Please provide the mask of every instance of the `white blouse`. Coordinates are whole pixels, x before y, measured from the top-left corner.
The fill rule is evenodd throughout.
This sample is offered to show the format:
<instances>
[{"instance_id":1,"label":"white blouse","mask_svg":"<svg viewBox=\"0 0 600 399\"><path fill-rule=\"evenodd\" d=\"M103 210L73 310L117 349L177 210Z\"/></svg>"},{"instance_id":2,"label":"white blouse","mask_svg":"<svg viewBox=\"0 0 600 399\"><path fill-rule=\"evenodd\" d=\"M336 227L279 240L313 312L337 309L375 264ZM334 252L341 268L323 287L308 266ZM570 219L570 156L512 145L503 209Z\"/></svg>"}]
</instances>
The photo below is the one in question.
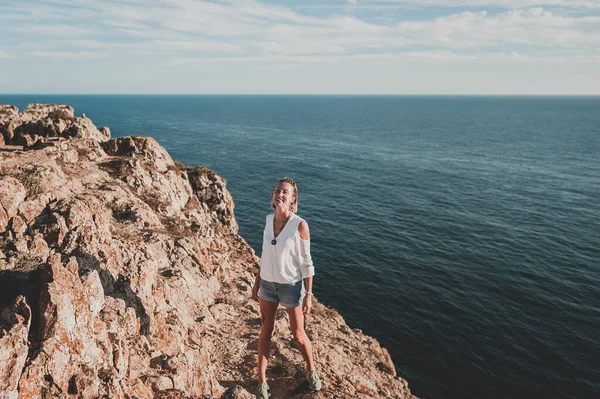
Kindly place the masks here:
<instances>
[{"instance_id":1,"label":"white blouse","mask_svg":"<svg viewBox=\"0 0 600 399\"><path fill-rule=\"evenodd\" d=\"M293 213L290 218L279 234L275 238L273 226L274 213L266 216L266 223L263 236L262 254L260 264L260 276L262 280L283 284L294 284L303 279L314 275L315 273L310 251L310 240L305 240L301 239L297 228L303 219ZM275 240L275 245L271 242Z\"/></svg>"}]
</instances>

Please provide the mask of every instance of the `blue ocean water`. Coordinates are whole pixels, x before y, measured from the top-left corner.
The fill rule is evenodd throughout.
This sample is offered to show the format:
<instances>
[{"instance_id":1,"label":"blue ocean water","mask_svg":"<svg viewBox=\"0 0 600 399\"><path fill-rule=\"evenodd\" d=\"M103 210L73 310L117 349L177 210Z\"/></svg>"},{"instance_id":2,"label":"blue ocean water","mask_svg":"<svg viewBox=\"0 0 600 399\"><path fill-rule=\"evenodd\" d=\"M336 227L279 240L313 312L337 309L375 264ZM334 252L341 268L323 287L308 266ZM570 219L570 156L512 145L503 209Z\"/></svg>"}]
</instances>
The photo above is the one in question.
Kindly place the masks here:
<instances>
[{"instance_id":1,"label":"blue ocean water","mask_svg":"<svg viewBox=\"0 0 600 399\"><path fill-rule=\"evenodd\" d=\"M350 324L379 339L390 352L400 374L418 397L430 398L599 398L600 390L600 97L272 96L78 96L0 95L0 102L24 107L30 102L66 103L74 106L77 114L86 113L97 126L109 126L114 136L137 134L154 136L179 162L207 165L228 180L242 236L259 252L265 213L269 213L269 193L276 178L286 175L294 178L299 186L299 214L308 220L311 229L313 258L316 264L315 292L320 301L339 310Z\"/></svg>"}]
</instances>

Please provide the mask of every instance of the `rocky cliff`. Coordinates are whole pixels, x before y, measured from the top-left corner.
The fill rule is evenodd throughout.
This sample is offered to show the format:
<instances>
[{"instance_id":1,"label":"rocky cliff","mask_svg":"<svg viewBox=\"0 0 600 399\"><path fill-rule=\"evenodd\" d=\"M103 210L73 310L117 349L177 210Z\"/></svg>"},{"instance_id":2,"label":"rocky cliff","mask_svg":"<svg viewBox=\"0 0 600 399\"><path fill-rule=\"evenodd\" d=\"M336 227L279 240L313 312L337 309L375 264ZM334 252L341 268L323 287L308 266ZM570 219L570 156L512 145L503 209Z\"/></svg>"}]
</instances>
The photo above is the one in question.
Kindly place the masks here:
<instances>
[{"instance_id":1,"label":"rocky cliff","mask_svg":"<svg viewBox=\"0 0 600 399\"><path fill-rule=\"evenodd\" d=\"M153 138L136 136L111 139L108 128L97 129L88 118L75 116L72 107L33 104L21 113L13 105L0 107L0 217L0 399L59 398L250 398L255 386L257 340L260 326L259 306L249 298L258 258L239 234L233 211L234 205L224 180L205 167L190 168L174 161ZM336 311L317 303L306 323L325 388L318 394L308 393L302 358L292 343L284 310L279 312L268 374L273 398L412 398L406 382L397 376L389 355L376 340L348 327Z\"/></svg>"}]
</instances>

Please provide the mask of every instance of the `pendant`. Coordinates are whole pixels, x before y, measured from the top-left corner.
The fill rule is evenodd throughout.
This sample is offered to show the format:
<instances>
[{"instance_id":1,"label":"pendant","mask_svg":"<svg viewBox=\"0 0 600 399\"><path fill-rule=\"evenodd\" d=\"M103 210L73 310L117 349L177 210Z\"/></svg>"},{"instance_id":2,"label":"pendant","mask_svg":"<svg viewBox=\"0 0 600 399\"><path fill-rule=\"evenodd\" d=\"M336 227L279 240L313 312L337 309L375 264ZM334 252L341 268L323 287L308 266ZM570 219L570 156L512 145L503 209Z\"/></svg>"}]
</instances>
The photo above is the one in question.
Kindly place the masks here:
<instances>
[{"instance_id":1,"label":"pendant","mask_svg":"<svg viewBox=\"0 0 600 399\"><path fill-rule=\"evenodd\" d=\"M275 238L271 240L271 244L274 245L278 244L277 243L277 241Z\"/></svg>"}]
</instances>

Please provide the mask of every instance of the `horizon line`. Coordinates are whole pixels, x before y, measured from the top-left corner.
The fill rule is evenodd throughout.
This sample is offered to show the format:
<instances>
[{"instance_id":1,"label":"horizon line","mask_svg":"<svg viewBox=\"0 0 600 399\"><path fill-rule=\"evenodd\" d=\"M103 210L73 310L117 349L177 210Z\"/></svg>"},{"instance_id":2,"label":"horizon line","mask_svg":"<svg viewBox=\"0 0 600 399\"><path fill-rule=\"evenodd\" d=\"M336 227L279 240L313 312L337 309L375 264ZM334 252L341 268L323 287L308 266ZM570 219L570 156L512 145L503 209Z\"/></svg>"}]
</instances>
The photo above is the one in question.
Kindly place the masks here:
<instances>
[{"instance_id":1,"label":"horizon line","mask_svg":"<svg viewBox=\"0 0 600 399\"><path fill-rule=\"evenodd\" d=\"M0 93L0 96L324 96L351 96L358 97L377 96L398 97L402 96L421 97L432 96L441 97L459 96L502 97L600 97L600 93L594 94L563 93L555 94L525 93L425 93L397 93L392 94L388 93Z\"/></svg>"}]
</instances>

